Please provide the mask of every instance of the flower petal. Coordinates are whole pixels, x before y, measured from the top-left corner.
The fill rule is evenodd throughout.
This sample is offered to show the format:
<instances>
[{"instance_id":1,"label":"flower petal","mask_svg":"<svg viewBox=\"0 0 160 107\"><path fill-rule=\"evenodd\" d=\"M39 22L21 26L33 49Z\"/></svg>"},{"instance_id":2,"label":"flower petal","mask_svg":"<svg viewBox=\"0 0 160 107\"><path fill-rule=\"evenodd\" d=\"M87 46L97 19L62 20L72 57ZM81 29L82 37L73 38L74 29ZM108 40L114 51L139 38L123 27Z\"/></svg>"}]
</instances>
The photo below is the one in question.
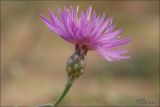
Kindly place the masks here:
<instances>
[{"instance_id":1,"label":"flower petal","mask_svg":"<svg viewBox=\"0 0 160 107\"><path fill-rule=\"evenodd\" d=\"M61 33L58 29L54 27L52 22L45 17L45 16L42 15L40 16L42 20L51 30L52 31L60 35L61 35Z\"/></svg>"},{"instance_id":2,"label":"flower petal","mask_svg":"<svg viewBox=\"0 0 160 107\"><path fill-rule=\"evenodd\" d=\"M113 18L113 16L107 19L106 20L103 24L98 31L98 34L101 34L106 28L110 22Z\"/></svg>"},{"instance_id":3,"label":"flower petal","mask_svg":"<svg viewBox=\"0 0 160 107\"><path fill-rule=\"evenodd\" d=\"M115 50L115 52L103 49L104 48L98 48L96 49L99 54L107 60L111 62L118 61L122 60L123 58L123 60L126 59L130 58L130 56L122 56L118 54L125 52L123 51L124 52L120 51L122 52L116 52Z\"/></svg>"},{"instance_id":4,"label":"flower petal","mask_svg":"<svg viewBox=\"0 0 160 107\"><path fill-rule=\"evenodd\" d=\"M106 49L118 47L123 45L131 41L130 37L124 37L126 38L116 40L112 40L104 41L105 40L98 41L99 45Z\"/></svg>"},{"instance_id":5,"label":"flower petal","mask_svg":"<svg viewBox=\"0 0 160 107\"><path fill-rule=\"evenodd\" d=\"M92 7L93 6L89 6L87 10L86 11L85 16L87 20L90 20L91 13Z\"/></svg>"},{"instance_id":6,"label":"flower petal","mask_svg":"<svg viewBox=\"0 0 160 107\"><path fill-rule=\"evenodd\" d=\"M114 60L113 58L107 55L104 49L98 48L96 50L102 57L111 62L115 61Z\"/></svg>"},{"instance_id":7,"label":"flower petal","mask_svg":"<svg viewBox=\"0 0 160 107\"><path fill-rule=\"evenodd\" d=\"M102 38L99 40L104 40L105 41L113 39L117 37L121 34L122 30L123 29L119 29L113 32L109 33L108 33L100 37Z\"/></svg>"}]
</instances>

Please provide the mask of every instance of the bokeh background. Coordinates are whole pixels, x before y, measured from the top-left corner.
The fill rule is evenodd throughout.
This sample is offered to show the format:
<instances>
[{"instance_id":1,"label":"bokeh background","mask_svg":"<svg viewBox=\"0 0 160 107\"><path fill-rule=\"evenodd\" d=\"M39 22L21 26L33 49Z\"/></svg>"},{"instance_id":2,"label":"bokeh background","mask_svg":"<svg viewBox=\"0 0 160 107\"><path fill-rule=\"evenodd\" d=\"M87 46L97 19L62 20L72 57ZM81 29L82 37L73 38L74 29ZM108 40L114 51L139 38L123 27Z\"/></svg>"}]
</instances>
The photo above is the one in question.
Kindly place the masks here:
<instances>
[{"instance_id":1,"label":"bokeh background","mask_svg":"<svg viewBox=\"0 0 160 107\"><path fill-rule=\"evenodd\" d=\"M125 29L121 36L125 36L129 35L132 39L131 43L123 47L129 50L129 54L131 59L119 62L111 63L104 59L94 51L87 52L87 64L85 72L74 84L65 98L60 105L65 106L142 106L146 105L151 106L158 106L159 100L159 0L149 1L98 1L55 1L1 1L1 106L15 106L13 105L26 106L37 105L54 101L59 96L63 89L67 79L67 75L65 69L66 62L69 56L73 53L74 49L73 45L65 41L49 30L40 19L40 15L43 14L49 17L48 11L49 7L57 16L56 6L60 7L73 5L74 9L78 4L81 10L85 10L90 5L92 5L94 10L96 10L97 14L101 14L104 12L109 16L115 16L114 22L118 26L116 27ZM136 101L143 97L147 103L145 104L138 104ZM149 102L153 102L153 104L149 104Z\"/></svg>"}]
</instances>

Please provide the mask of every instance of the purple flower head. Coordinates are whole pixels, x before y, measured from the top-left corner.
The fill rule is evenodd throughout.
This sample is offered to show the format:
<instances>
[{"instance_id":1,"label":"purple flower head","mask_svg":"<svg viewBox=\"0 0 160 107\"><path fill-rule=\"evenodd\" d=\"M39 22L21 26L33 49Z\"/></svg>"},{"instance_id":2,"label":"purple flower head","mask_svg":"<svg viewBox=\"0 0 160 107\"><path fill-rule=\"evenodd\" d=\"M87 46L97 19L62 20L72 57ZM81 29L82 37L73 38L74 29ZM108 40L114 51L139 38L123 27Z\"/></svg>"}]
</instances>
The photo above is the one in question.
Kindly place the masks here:
<instances>
[{"instance_id":1,"label":"purple flower head","mask_svg":"<svg viewBox=\"0 0 160 107\"><path fill-rule=\"evenodd\" d=\"M105 19L105 14L97 16L95 10L91 16L91 12L92 8L90 5L88 8L86 11L86 12L81 11L79 16L78 13L79 9L78 5L76 11L71 5L70 8L67 8L65 6L63 12L59 7L58 9L58 13L59 17L56 17L51 10L49 10L50 18L50 19L42 15L41 14L41 18L46 25L50 28L50 30L56 33L65 40L70 42L77 46L81 46L86 48L86 50L95 50L103 57L107 60L110 61L118 61L123 59L127 59L130 57L128 56L122 56L122 54L127 53L127 50L125 50L119 49L120 46L125 44L129 42L130 41L130 37L120 38L119 34L120 35L122 31L123 30L119 29L115 30L115 26L113 23L112 25L113 17L108 17L110 18Z\"/></svg>"}]
</instances>

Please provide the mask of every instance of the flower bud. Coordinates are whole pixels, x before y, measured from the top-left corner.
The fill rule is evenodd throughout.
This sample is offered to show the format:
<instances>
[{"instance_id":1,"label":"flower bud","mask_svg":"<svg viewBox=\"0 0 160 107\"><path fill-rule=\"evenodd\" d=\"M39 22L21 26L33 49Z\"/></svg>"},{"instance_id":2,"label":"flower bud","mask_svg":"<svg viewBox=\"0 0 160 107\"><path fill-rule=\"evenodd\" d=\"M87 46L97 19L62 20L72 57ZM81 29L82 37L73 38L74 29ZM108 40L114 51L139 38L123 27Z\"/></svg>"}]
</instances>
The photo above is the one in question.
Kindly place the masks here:
<instances>
[{"instance_id":1,"label":"flower bud","mask_svg":"<svg viewBox=\"0 0 160 107\"><path fill-rule=\"evenodd\" d=\"M76 48L74 54L70 56L69 60L68 58L66 69L68 74L68 78L71 78L69 77L76 79L77 78L82 74L83 74L85 67L85 57L87 50L82 44L82 46L76 45Z\"/></svg>"}]
</instances>

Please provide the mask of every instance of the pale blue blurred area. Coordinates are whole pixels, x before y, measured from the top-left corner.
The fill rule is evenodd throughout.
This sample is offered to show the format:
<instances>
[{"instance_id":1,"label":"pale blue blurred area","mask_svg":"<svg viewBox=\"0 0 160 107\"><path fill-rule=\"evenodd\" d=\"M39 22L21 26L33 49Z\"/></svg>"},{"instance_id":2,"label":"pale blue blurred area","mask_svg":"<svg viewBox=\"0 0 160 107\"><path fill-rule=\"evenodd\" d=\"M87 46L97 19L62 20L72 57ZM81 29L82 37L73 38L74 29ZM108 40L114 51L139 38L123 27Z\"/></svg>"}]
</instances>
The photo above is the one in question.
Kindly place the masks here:
<instances>
[{"instance_id":1,"label":"pale blue blurred area","mask_svg":"<svg viewBox=\"0 0 160 107\"><path fill-rule=\"evenodd\" d=\"M48 29L46 25L41 21L40 16L42 14L49 16L48 9L51 9L57 16L57 12L56 8L59 7L63 8L64 6L68 7L72 4L75 9L78 5L81 10L85 10L90 4L97 13L98 14L106 13L107 17L114 16L114 22L118 27L123 29L122 37L129 36L132 38L132 42L122 48L128 49L131 59L115 63L111 63L102 58L96 51L91 51L87 53L87 64L85 72L75 83L61 105L76 106L131 106L140 106L136 102L137 99L144 98L148 101L154 100L156 102L152 106L158 105L159 101L159 46L159 1L2 1L1 4L1 106L8 106L19 105L23 106L34 105L45 103L48 103L56 99L63 89L65 82L67 79L67 74L65 70L65 65L67 60L74 50L74 46L59 37Z\"/></svg>"}]
</instances>

